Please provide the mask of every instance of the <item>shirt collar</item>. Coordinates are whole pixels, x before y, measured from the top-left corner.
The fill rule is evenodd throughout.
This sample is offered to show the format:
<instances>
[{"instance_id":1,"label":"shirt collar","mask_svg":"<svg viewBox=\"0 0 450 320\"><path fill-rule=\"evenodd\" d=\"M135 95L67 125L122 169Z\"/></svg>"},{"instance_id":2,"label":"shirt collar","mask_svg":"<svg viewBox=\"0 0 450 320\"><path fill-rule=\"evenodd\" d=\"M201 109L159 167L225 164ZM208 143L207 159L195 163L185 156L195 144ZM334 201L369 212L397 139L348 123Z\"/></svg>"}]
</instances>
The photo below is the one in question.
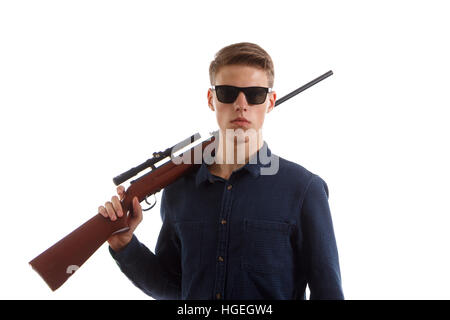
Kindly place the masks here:
<instances>
[{"instance_id":1,"label":"shirt collar","mask_svg":"<svg viewBox=\"0 0 450 320\"><path fill-rule=\"evenodd\" d=\"M233 172L233 173L238 172L242 170L246 170L250 173L252 177L256 178L260 175L262 167L266 167L270 166L270 161L268 161L272 155L271 151L268 147L267 143L264 140L263 146L254 154L250 157L248 162L244 166ZM207 181L213 183L216 179L210 172L206 163L203 161L199 169L196 174L195 180L197 188L201 183Z\"/></svg>"}]
</instances>

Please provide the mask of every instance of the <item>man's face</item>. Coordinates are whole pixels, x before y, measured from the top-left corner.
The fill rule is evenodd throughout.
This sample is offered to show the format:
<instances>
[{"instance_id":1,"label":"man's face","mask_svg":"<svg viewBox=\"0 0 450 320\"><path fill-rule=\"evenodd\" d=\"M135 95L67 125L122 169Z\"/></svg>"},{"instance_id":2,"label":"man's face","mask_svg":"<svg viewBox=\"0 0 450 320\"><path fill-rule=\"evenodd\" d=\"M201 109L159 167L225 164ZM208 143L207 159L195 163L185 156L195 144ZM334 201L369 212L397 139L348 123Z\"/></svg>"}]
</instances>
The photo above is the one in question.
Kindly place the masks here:
<instances>
[{"instance_id":1,"label":"man's face","mask_svg":"<svg viewBox=\"0 0 450 320\"><path fill-rule=\"evenodd\" d=\"M218 124L223 133L228 129L242 129L246 132L249 128L257 131L261 129L263 125L266 113L270 112L274 106L276 98L275 92L269 92L264 103L260 104L249 105L243 92L240 92L236 100L232 103L223 103L218 100L215 92L210 88L207 95L208 99L208 104L211 110L215 111ZM249 87L253 86L268 87L268 81L266 72L261 69L255 67L238 65L230 65L220 68L216 75L214 85L228 85L240 87ZM249 122L234 121L238 118L243 118Z\"/></svg>"}]
</instances>

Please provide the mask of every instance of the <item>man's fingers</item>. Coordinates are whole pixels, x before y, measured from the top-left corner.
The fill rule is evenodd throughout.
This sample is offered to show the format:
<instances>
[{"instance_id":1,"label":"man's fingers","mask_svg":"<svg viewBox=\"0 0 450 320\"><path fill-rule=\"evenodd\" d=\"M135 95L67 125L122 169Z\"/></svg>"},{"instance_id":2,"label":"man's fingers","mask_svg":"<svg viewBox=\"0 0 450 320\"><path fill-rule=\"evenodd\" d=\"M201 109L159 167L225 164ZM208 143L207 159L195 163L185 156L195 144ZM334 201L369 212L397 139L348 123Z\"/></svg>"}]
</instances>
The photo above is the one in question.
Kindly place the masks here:
<instances>
[{"instance_id":1,"label":"man's fingers","mask_svg":"<svg viewBox=\"0 0 450 320\"><path fill-rule=\"evenodd\" d=\"M124 200L123 199L125 196L125 188L121 185L117 187L117 192L120 198L120 200Z\"/></svg>"},{"instance_id":2,"label":"man's fingers","mask_svg":"<svg viewBox=\"0 0 450 320\"><path fill-rule=\"evenodd\" d=\"M111 202L106 202L105 205L106 210L109 217L112 221L118 220L117 219L115 212L115 211Z\"/></svg>"},{"instance_id":3,"label":"man's fingers","mask_svg":"<svg viewBox=\"0 0 450 320\"><path fill-rule=\"evenodd\" d=\"M113 196L111 200L113 207L116 213L119 217L121 217L123 216L122 207L120 201L117 196Z\"/></svg>"},{"instance_id":4,"label":"man's fingers","mask_svg":"<svg viewBox=\"0 0 450 320\"><path fill-rule=\"evenodd\" d=\"M108 215L106 211L105 207L101 206L99 206L98 211L98 213L105 217L106 218L108 218Z\"/></svg>"}]
</instances>

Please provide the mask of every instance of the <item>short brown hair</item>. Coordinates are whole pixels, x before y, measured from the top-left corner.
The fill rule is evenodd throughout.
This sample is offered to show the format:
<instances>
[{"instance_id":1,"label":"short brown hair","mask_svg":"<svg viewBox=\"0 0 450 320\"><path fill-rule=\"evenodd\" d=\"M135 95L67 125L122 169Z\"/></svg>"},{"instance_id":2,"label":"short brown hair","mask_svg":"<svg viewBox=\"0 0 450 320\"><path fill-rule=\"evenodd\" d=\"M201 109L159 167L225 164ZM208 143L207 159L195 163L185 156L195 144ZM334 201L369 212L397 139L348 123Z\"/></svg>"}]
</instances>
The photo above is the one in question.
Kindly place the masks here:
<instances>
[{"instance_id":1,"label":"short brown hair","mask_svg":"<svg viewBox=\"0 0 450 320\"><path fill-rule=\"evenodd\" d=\"M209 73L211 84L214 86L215 76L221 67L229 65L245 65L259 68L265 71L267 75L269 87L273 87L274 79L274 67L273 62L270 56L266 51L256 44L247 42L238 43L232 44L223 48L217 52L214 59L211 63L209 69Z\"/></svg>"}]
</instances>

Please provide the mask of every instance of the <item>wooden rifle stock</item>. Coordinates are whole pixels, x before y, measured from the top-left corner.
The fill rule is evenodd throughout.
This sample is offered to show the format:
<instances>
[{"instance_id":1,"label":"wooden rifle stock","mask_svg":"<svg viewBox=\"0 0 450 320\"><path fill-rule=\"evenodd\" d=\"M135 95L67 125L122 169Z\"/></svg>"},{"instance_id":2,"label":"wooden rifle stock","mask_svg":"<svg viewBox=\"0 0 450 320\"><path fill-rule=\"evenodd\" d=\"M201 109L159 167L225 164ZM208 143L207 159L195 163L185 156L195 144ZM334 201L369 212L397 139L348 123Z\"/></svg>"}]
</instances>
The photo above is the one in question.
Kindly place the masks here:
<instances>
[{"instance_id":1,"label":"wooden rifle stock","mask_svg":"<svg viewBox=\"0 0 450 320\"><path fill-rule=\"evenodd\" d=\"M97 214L78 228L32 260L29 263L32 267L43 279L53 291L59 288L102 244L106 242L109 237L115 233L128 230L128 220L125 215L115 221L105 218L101 214ZM190 152L191 163L186 163L176 164L171 160L136 180L127 188L125 197L121 202L124 213L131 212L132 206L132 199L136 196L141 203L147 196L154 194L183 176L199 165L193 163L195 148L201 147L202 154L205 147L214 141L213 137L188 150L178 157L183 157L185 154Z\"/></svg>"}]
</instances>

